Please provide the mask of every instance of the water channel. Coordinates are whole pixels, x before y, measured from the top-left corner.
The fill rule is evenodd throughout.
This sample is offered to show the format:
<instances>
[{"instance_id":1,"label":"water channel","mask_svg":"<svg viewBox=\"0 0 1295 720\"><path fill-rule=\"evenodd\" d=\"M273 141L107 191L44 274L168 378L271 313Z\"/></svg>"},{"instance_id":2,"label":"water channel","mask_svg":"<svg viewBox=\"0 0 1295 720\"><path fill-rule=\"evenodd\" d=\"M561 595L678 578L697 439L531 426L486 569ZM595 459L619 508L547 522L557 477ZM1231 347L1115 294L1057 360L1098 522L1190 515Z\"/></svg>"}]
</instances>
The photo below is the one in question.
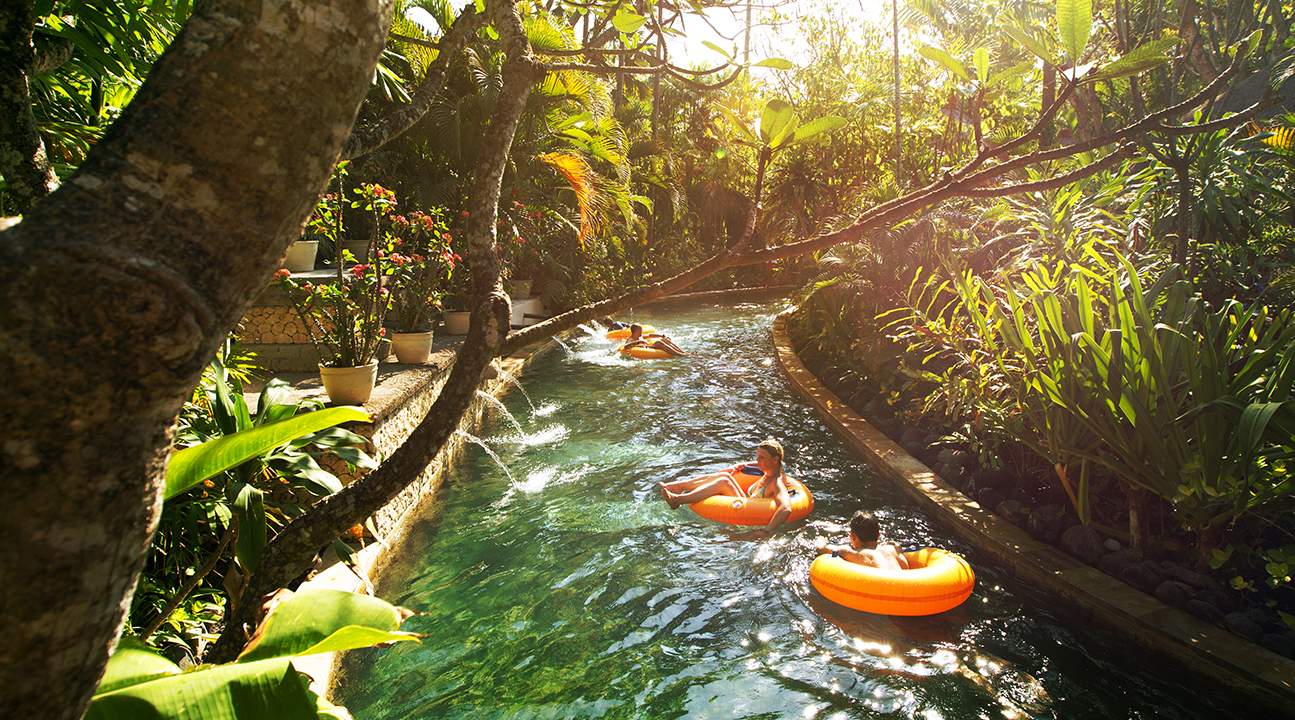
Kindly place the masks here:
<instances>
[{"instance_id":1,"label":"water channel","mask_svg":"<svg viewBox=\"0 0 1295 720\"><path fill-rule=\"evenodd\" d=\"M665 328L693 356L656 362L619 358L599 335L575 336L537 357L506 404L521 426L498 417L481 436L508 471L475 447L452 475L448 499L434 516L418 521L404 548L407 560L383 577L383 598L423 613L406 621L402 629L427 635L421 643L353 653L340 700L358 718L962 718L1210 718L1230 716L1236 700L1067 610L1064 603L1022 584L933 523L848 449L792 391L774 360L768 331L781 303L638 310L632 319ZM925 618L880 617L835 605L812 589L807 573L818 539L846 542L842 524L859 507L880 515L884 533L907 547L941 546L964 555L976 570L977 586L969 601L955 610ZM690 477L754 457L754 446L767 437L779 438L787 449L786 470L812 489L815 512L762 541L663 503L656 482Z\"/></svg>"}]
</instances>

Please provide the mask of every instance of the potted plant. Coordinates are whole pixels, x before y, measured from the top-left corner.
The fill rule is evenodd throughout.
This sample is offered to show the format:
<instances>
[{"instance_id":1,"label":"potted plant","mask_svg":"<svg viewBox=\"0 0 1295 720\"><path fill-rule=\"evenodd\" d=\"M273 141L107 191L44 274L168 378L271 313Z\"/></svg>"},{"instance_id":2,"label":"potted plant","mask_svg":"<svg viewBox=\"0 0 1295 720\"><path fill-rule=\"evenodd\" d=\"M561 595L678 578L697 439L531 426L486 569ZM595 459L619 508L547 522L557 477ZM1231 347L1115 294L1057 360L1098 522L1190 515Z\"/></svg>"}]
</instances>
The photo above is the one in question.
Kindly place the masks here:
<instances>
[{"instance_id":1,"label":"potted plant","mask_svg":"<svg viewBox=\"0 0 1295 720\"><path fill-rule=\"evenodd\" d=\"M278 270L273 282L285 290L318 353L321 378L331 400L341 404L357 404L367 401L376 382L377 354L380 341L385 334L382 322L389 304L389 291L381 286L383 263L354 265L333 282L301 283L293 279L288 270Z\"/></svg>"},{"instance_id":2,"label":"potted plant","mask_svg":"<svg viewBox=\"0 0 1295 720\"><path fill-rule=\"evenodd\" d=\"M399 362L416 364L425 362L430 354L432 339L431 321L441 304L441 286L451 278L455 257L450 249L451 237L447 226L438 211L427 213L419 211L406 218L400 215L393 219L394 229L400 235L389 240L385 249L377 251L379 255L391 263L392 312L398 329L393 335L392 344Z\"/></svg>"},{"instance_id":3,"label":"potted plant","mask_svg":"<svg viewBox=\"0 0 1295 720\"><path fill-rule=\"evenodd\" d=\"M385 332L383 322L390 304L390 293L386 285L391 272L391 263L386 257L376 256L373 263L358 263L344 270L342 259L355 260L349 251L339 250L335 279L331 282L303 283L294 280L288 270L279 270L272 281L286 292L318 353L321 378L331 400L343 404L357 404L367 401L376 382L377 353ZM394 193L377 185L365 184L353 191L359 196L351 205L371 210L378 222L390 215L395 207ZM317 206L312 226L336 240L344 236L340 210L336 196L326 195ZM346 168L339 165L339 178Z\"/></svg>"}]
</instances>

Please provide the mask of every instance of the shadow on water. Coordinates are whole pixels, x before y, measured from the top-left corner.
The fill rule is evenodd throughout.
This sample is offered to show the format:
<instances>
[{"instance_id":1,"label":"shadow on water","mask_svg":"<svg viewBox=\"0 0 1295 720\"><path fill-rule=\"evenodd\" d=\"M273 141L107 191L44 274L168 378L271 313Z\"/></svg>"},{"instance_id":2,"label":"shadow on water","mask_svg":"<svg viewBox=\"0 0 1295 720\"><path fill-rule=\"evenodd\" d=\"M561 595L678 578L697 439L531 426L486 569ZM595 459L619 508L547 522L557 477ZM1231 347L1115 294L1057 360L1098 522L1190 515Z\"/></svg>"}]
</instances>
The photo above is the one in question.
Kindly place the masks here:
<instances>
[{"instance_id":1,"label":"shadow on water","mask_svg":"<svg viewBox=\"0 0 1295 720\"><path fill-rule=\"evenodd\" d=\"M1235 701L1068 611L1062 603L1016 582L1012 574L945 533L854 455L789 388L773 360L768 328L778 308L763 304L638 312L634 320L664 327L693 356L660 362L625 360L599 332L571 338L565 352L536 353L526 376L527 399L503 396L516 425L503 420L470 440L486 453L469 453L451 473L446 500L435 521L421 522L406 535L398 552L406 560L381 578L383 597L422 613L405 622L404 629L426 635L421 644L355 652L348 660L340 700L359 718L879 718L1224 718ZM859 507L878 514L887 535L905 546L935 545L963 554L977 571L977 587L970 600L952 611L925 618L881 617L837 606L813 590L807 572L818 540L844 541L844 521ZM787 453L787 471L815 492L815 512L761 541L661 503L656 482L685 478L753 458L754 446L767 437L781 438Z\"/></svg>"}]
</instances>

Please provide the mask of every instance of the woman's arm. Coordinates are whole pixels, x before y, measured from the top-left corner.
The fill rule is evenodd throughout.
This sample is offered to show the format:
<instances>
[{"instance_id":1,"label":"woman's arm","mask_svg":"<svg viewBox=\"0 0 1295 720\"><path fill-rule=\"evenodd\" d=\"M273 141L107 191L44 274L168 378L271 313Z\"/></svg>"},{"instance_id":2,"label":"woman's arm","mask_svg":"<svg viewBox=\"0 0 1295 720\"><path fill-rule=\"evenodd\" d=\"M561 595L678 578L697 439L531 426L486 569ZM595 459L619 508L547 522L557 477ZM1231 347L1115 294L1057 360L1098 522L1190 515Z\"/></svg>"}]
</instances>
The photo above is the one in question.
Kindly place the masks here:
<instances>
[{"instance_id":1,"label":"woman's arm","mask_svg":"<svg viewBox=\"0 0 1295 720\"><path fill-rule=\"evenodd\" d=\"M773 499L776 505L776 510L770 521L760 532L768 534L785 521L790 514L791 510L790 494L785 482L785 477L781 474L774 479L767 475L761 480L766 483L772 481L776 490Z\"/></svg>"}]
</instances>

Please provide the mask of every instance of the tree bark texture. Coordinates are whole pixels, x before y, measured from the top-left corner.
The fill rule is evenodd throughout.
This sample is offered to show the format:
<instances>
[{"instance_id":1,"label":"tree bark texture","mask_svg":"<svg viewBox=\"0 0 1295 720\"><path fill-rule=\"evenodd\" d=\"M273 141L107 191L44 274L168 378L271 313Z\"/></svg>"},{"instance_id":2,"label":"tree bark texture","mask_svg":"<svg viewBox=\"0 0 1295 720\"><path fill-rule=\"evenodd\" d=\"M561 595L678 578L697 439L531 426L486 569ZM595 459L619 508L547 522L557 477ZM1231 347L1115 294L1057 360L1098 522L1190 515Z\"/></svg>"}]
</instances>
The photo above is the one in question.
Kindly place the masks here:
<instances>
[{"instance_id":1,"label":"tree bark texture","mask_svg":"<svg viewBox=\"0 0 1295 720\"><path fill-rule=\"evenodd\" d=\"M50 163L32 110L28 79L38 62L32 37L35 24L34 0L11 0L0 4L0 175L5 178L9 193L19 213L26 213L34 203L50 194L57 186L57 178Z\"/></svg>"},{"instance_id":2,"label":"tree bark texture","mask_svg":"<svg viewBox=\"0 0 1295 720\"><path fill-rule=\"evenodd\" d=\"M321 194L362 101L385 40L391 9L389 0L327 0L303 5L286 0L213 0L204 4L158 62L135 99L68 182L0 236L0 392L7 410L0 425L0 518L18 545L0 569L0 703L7 717L77 718L83 713L117 638L160 511L162 481L177 414L210 357L267 282Z\"/></svg>"},{"instance_id":3,"label":"tree bark texture","mask_svg":"<svg viewBox=\"0 0 1295 720\"><path fill-rule=\"evenodd\" d=\"M498 354L510 327L511 304L502 289L496 245L496 222L501 183L515 133L530 91L546 72L533 56L516 7L508 0L493 0L487 6L508 55L502 74L503 85L493 109L475 172L468 202L467 252L474 290L472 324L451 373L436 400L407 440L376 470L325 499L281 530L266 546L259 568L250 578L241 603L230 612L223 634L204 660L208 662L231 662L246 644L260 598L279 589L307 568L316 550L379 509L403 490L433 459L458 426L459 421L473 401L485 369Z\"/></svg>"}]
</instances>

